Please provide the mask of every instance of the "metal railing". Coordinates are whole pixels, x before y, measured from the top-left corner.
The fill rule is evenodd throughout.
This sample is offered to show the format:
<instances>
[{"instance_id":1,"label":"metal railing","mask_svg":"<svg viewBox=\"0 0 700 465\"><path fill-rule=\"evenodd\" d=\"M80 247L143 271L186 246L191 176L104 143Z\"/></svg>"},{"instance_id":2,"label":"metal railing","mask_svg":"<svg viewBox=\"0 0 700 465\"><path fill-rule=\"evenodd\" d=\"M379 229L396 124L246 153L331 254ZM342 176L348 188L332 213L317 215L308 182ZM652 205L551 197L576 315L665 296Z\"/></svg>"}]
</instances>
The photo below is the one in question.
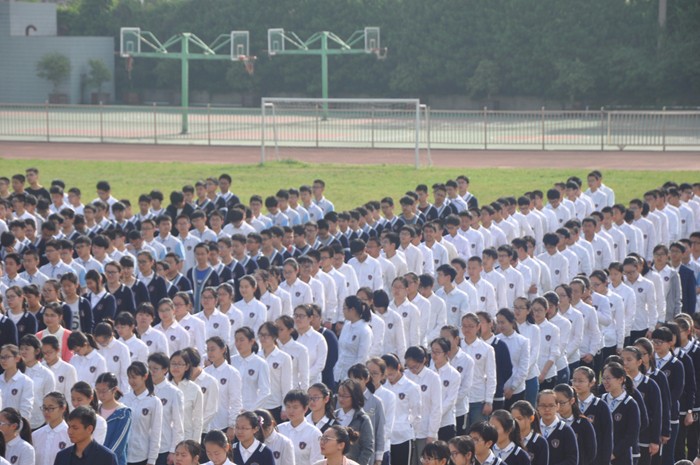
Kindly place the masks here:
<instances>
[{"instance_id":1,"label":"metal railing","mask_svg":"<svg viewBox=\"0 0 700 465\"><path fill-rule=\"evenodd\" d=\"M315 106L287 111L279 109L264 124L261 109L204 107L189 108L189 128L186 134L181 133L182 108L168 106L42 105L0 104L0 141L44 141L261 146L261 132L279 146L313 147L412 148L418 129L422 148L469 149L535 149L548 150L565 149L620 150L627 148L656 150L700 148L700 111L557 111L542 109L538 111L495 111L485 108L479 111L457 111L437 110L421 105L420 124L416 125L416 111L386 108L328 109L327 116Z\"/></svg>"}]
</instances>

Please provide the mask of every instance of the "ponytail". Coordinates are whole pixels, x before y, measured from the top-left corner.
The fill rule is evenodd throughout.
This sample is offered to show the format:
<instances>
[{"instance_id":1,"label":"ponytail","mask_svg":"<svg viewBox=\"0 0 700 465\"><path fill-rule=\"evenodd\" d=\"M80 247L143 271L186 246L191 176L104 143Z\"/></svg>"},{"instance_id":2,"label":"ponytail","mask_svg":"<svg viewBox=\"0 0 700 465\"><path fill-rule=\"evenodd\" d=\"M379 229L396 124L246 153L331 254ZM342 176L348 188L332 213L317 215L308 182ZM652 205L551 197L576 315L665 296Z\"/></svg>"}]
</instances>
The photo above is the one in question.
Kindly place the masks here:
<instances>
[{"instance_id":1,"label":"ponytail","mask_svg":"<svg viewBox=\"0 0 700 465\"><path fill-rule=\"evenodd\" d=\"M330 389L323 383L316 383L309 387L309 389L315 389L320 392L324 399L324 412L326 417L330 420L337 420L332 403L332 393ZM325 399L328 398L328 401Z\"/></svg>"},{"instance_id":2,"label":"ponytail","mask_svg":"<svg viewBox=\"0 0 700 465\"><path fill-rule=\"evenodd\" d=\"M150 397L154 395L154 385L150 374L147 367L145 363L138 361L134 361L127 369L127 375L146 377L145 384Z\"/></svg>"},{"instance_id":3,"label":"ponytail","mask_svg":"<svg viewBox=\"0 0 700 465\"><path fill-rule=\"evenodd\" d=\"M501 425L504 431L508 433L509 439L512 443L513 442L516 446L523 447L521 442L520 431L518 424L513 418L511 414L506 410L497 410L492 413L492 418L496 419Z\"/></svg>"},{"instance_id":4,"label":"ponytail","mask_svg":"<svg viewBox=\"0 0 700 465\"><path fill-rule=\"evenodd\" d=\"M0 411L0 415L4 416L10 425L16 425L20 438L32 446L32 440L31 427L29 422L26 418L22 417L20 413L16 409L8 407Z\"/></svg>"},{"instance_id":5,"label":"ponytail","mask_svg":"<svg viewBox=\"0 0 700 465\"><path fill-rule=\"evenodd\" d=\"M206 343L212 343L218 346L219 348L224 350L224 357L227 364L231 364L229 349L227 345L220 336L214 336L206 340ZM243 329L244 328L240 328L240 329L236 331L236 334Z\"/></svg>"},{"instance_id":6,"label":"ponytail","mask_svg":"<svg viewBox=\"0 0 700 465\"><path fill-rule=\"evenodd\" d=\"M71 392L75 392L80 394L91 400L89 405L96 413L99 407L98 400L96 394L94 390L87 382L83 381L79 381L75 383L71 389Z\"/></svg>"},{"instance_id":7,"label":"ponytail","mask_svg":"<svg viewBox=\"0 0 700 465\"><path fill-rule=\"evenodd\" d=\"M574 403L572 405L572 413L574 418L586 418L581 412L576 391L568 384L559 384L553 388L555 393L559 393L565 396L569 400L574 399Z\"/></svg>"}]
</instances>

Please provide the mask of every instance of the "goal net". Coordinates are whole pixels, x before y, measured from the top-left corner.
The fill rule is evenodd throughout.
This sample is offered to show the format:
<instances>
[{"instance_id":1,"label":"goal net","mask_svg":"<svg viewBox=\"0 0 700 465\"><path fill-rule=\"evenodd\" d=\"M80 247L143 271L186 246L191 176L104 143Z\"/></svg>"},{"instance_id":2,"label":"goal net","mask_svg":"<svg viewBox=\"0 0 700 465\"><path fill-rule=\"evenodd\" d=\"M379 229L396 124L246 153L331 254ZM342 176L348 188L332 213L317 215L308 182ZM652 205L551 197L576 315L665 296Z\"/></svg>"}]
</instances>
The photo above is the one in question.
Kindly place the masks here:
<instances>
[{"instance_id":1,"label":"goal net","mask_svg":"<svg viewBox=\"0 0 700 465\"><path fill-rule=\"evenodd\" d=\"M418 163L424 112L418 99L327 99L287 98L263 98L261 103L262 117L262 161L264 162L266 146L275 148L276 155L281 147L338 147L361 148L400 148L413 149Z\"/></svg>"}]
</instances>

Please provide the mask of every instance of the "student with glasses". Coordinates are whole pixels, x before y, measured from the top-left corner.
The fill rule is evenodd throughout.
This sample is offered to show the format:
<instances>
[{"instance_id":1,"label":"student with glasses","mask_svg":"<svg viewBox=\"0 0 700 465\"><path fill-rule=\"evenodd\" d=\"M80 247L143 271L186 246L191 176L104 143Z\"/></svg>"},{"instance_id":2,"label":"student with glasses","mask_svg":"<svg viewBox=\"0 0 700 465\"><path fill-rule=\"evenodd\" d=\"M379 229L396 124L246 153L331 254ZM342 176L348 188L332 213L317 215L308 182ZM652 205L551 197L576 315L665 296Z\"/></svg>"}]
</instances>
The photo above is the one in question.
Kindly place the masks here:
<instances>
[{"instance_id":1,"label":"student with glasses","mask_svg":"<svg viewBox=\"0 0 700 465\"><path fill-rule=\"evenodd\" d=\"M46 423L44 426L33 432L32 437L32 443L35 444L35 455L36 465L53 465L55 458L59 451L67 447L71 442L68 436L68 426L64 419L68 407L66 399L61 393L55 392L51 392L44 397L40 410Z\"/></svg>"},{"instance_id":2,"label":"student with glasses","mask_svg":"<svg viewBox=\"0 0 700 465\"><path fill-rule=\"evenodd\" d=\"M252 464L263 465L275 465L275 460L272 451L264 443L263 426L264 428L264 419L251 411L247 411L240 414L236 419L235 429L236 441L232 446L233 463L244 465Z\"/></svg>"},{"instance_id":3,"label":"student with glasses","mask_svg":"<svg viewBox=\"0 0 700 465\"><path fill-rule=\"evenodd\" d=\"M358 463L345 456L352 444L360 439L360 434L351 428L338 425L334 425L319 438L321 448L321 452L326 459L319 461L313 465L358 465Z\"/></svg>"},{"instance_id":4,"label":"student with glasses","mask_svg":"<svg viewBox=\"0 0 700 465\"><path fill-rule=\"evenodd\" d=\"M542 435L547 441L549 449L549 464L572 465L577 465L579 458L578 446L575 434L571 427L558 417L558 405L555 392L551 390L543 390L538 394L537 403L537 410L540 420L540 428Z\"/></svg>"}]
</instances>

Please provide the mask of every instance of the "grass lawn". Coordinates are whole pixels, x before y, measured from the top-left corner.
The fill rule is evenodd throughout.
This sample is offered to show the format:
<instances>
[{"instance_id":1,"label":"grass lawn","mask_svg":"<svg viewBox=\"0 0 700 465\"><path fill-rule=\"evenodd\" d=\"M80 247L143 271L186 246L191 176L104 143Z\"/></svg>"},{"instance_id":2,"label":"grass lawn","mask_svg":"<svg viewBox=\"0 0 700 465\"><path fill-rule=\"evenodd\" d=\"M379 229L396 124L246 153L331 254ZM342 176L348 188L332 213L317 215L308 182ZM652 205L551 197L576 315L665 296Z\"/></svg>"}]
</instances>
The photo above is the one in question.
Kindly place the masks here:
<instances>
[{"instance_id":1,"label":"grass lawn","mask_svg":"<svg viewBox=\"0 0 700 465\"><path fill-rule=\"evenodd\" d=\"M272 195L279 189L309 184L316 178L324 179L327 185L326 194L339 210L352 208L372 199L390 196L396 201L406 191L415 188L418 183L431 184L465 174L471 178L471 190L482 203L506 195L519 195L529 190L538 189L545 191L555 182L565 180L567 176L576 175L585 180L587 170L537 169L472 169L428 168L417 170L408 166L384 165L351 165L331 164L315 165L293 161L270 162L264 166L248 165L165 163L142 163L79 161L60 161L1 159L0 164L0 175L9 177L16 173L23 173L27 167L34 166L40 170L40 178L47 188L52 179L61 178L68 187L79 187L83 193L83 202L95 199L95 185L98 180L107 180L111 183L113 195L118 198L128 198L135 204L139 194L160 188L167 199L170 192L209 176L217 176L222 173L228 173L234 178L232 190L246 203L251 194ZM616 191L616 200L624 203L669 180L680 182L697 182L700 172L642 171L611 171L604 172L604 183Z\"/></svg>"}]
</instances>

